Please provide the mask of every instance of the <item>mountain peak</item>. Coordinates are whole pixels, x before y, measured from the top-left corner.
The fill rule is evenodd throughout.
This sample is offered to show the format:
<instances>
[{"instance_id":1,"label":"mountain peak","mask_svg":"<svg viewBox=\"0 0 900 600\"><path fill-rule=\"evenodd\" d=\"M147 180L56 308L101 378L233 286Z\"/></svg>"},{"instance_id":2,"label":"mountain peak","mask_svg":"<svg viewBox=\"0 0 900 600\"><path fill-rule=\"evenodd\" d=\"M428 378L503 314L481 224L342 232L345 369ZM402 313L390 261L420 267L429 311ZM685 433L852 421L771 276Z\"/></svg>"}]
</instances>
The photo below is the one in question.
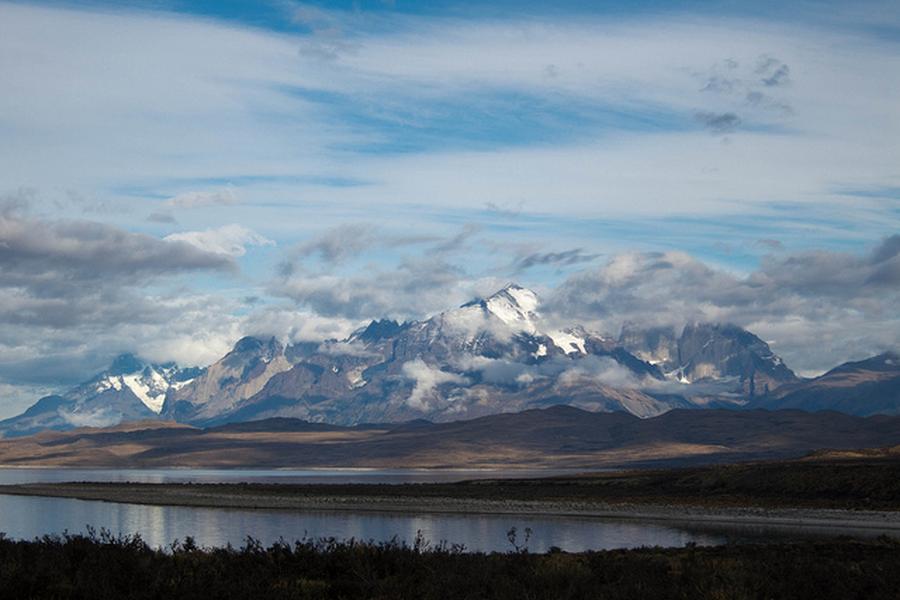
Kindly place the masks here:
<instances>
[{"instance_id":1,"label":"mountain peak","mask_svg":"<svg viewBox=\"0 0 900 600\"><path fill-rule=\"evenodd\" d=\"M523 311L528 312L534 312L539 304L537 294L531 290L514 283L510 283L505 286L484 300L489 304L492 302L503 302L511 304Z\"/></svg>"},{"instance_id":2,"label":"mountain peak","mask_svg":"<svg viewBox=\"0 0 900 600\"><path fill-rule=\"evenodd\" d=\"M133 354L129 353L123 353L114 359L108 371L109 374L114 375L122 375L135 373L145 369L145 364Z\"/></svg>"},{"instance_id":3,"label":"mountain peak","mask_svg":"<svg viewBox=\"0 0 900 600\"><path fill-rule=\"evenodd\" d=\"M489 297L488 299L506 294L514 296L521 295L526 295L536 297L536 295L533 291L514 282L510 282Z\"/></svg>"},{"instance_id":4,"label":"mountain peak","mask_svg":"<svg viewBox=\"0 0 900 600\"><path fill-rule=\"evenodd\" d=\"M838 373L852 371L896 371L900 370L900 357L896 352L888 351L881 354L857 361L846 362L831 370L826 374Z\"/></svg>"},{"instance_id":5,"label":"mountain peak","mask_svg":"<svg viewBox=\"0 0 900 600\"><path fill-rule=\"evenodd\" d=\"M381 319L377 320L372 320L366 327L359 330L352 335L350 339L357 339L366 342L372 342L391 337L395 335L403 329L405 325L391 319Z\"/></svg>"},{"instance_id":6,"label":"mountain peak","mask_svg":"<svg viewBox=\"0 0 900 600\"><path fill-rule=\"evenodd\" d=\"M873 356L865 360L859 362L863 363L892 366L900 366L898 359L900 359L896 353L889 351Z\"/></svg>"},{"instance_id":7,"label":"mountain peak","mask_svg":"<svg viewBox=\"0 0 900 600\"><path fill-rule=\"evenodd\" d=\"M528 289L511 283L483 301L483 308L507 324L531 332L536 331L536 326L533 322L539 302L536 294Z\"/></svg>"},{"instance_id":8,"label":"mountain peak","mask_svg":"<svg viewBox=\"0 0 900 600\"><path fill-rule=\"evenodd\" d=\"M237 353L262 352L267 349L277 351L282 346L274 336L267 339L250 336L245 336L237 341L234 346L232 352Z\"/></svg>"}]
</instances>

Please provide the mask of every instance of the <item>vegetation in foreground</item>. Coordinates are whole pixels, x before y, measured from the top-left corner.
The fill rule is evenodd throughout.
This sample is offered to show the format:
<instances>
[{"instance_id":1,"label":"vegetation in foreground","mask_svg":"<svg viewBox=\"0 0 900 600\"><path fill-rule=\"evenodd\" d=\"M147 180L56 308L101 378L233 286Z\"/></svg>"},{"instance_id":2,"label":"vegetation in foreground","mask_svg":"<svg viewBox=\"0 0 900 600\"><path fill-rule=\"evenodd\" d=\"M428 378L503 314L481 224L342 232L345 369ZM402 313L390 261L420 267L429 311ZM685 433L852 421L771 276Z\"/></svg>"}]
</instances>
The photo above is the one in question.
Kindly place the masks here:
<instances>
[{"instance_id":1,"label":"vegetation in foreground","mask_svg":"<svg viewBox=\"0 0 900 600\"><path fill-rule=\"evenodd\" d=\"M900 543L886 538L867 542L846 540L758 545L732 545L716 547L654 548L600 552L531 554L522 548L508 553L467 553L458 547L398 544L394 542L379 544L329 540L303 540L293 544L279 543L267 548L250 539L242 548L203 549L188 540L162 551L150 548L138 537L117 538L103 532L19 541L0 538L0 595L4 598L91 598L101 599L308 598L450 598L547 599L584 598L760 599L767 598L829 600L897 598L900 593Z\"/></svg>"}]
</instances>

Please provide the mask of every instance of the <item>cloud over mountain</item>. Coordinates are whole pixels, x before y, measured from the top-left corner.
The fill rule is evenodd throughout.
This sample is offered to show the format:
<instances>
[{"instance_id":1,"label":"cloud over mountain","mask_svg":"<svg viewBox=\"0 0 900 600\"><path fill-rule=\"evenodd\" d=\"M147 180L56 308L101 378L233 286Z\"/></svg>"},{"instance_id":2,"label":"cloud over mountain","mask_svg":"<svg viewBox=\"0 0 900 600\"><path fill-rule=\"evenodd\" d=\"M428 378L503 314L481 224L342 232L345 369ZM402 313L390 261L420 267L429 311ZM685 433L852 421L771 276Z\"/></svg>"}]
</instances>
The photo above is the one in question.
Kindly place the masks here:
<instances>
[{"instance_id":1,"label":"cloud over mountain","mask_svg":"<svg viewBox=\"0 0 900 600\"><path fill-rule=\"evenodd\" d=\"M834 363L852 356L866 356L900 345L900 317L895 308L900 302L900 235L885 238L865 254L821 250L766 255L758 268L743 276L710 266L682 252L628 253L611 258L604 266L573 275L552 293L549 310L564 318L581 319L614 332L624 321L679 325L693 321L733 322L759 332L776 343L776 349L803 370L816 370L828 356Z\"/></svg>"},{"instance_id":2,"label":"cloud over mountain","mask_svg":"<svg viewBox=\"0 0 900 600\"><path fill-rule=\"evenodd\" d=\"M191 273L234 273L238 267L230 256L205 250L180 240L166 240L93 221L42 218L21 210L0 212L0 321L4 333L0 346L0 376L11 381L48 383L82 377L85 369L93 369L111 353L116 352L129 337L152 349L167 339L165 353L182 353L178 339L202 305L209 310L220 301L199 300L191 294L172 294L165 288Z\"/></svg>"}]
</instances>

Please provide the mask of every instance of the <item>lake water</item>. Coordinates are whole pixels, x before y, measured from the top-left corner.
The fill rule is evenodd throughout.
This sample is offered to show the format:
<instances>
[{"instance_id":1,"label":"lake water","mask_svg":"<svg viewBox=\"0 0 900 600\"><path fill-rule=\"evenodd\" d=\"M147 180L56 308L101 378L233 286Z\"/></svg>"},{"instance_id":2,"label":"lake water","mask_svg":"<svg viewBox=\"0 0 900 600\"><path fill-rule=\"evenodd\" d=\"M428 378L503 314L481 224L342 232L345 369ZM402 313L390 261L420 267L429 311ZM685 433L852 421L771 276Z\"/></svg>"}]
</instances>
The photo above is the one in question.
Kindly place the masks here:
<instances>
[{"instance_id":1,"label":"lake water","mask_svg":"<svg viewBox=\"0 0 900 600\"><path fill-rule=\"evenodd\" d=\"M506 533L515 526L521 539L527 527L533 531L528 547L533 551L545 551L554 545L568 551L655 546L682 546L689 542L707 545L781 538L791 539L835 535L834 531L766 527L714 526L559 517L492 515L365 513L314 511L284 511L150 506L65 499L0 495L0 531L13 538L26 539L67 531L73 533L84 532L87 527L104 528L115 534L139 534L152 546L163 547L189 536L204 546L241 545L249 535L267 544L283 539L289 541L309 537L384 541L393 538L412 543L420 531L426 540L462 544L471 551L507 551L512 549ZM472 472L371 471L308 471L120 470L0 469L0 483L21 483L41 481L206 481L379 482L455 480L473 477ZM840 531L863 536L879 535L877 531ZM473 475L495 477L497 473L478 472Z\"/></svg>"}]
</instances>

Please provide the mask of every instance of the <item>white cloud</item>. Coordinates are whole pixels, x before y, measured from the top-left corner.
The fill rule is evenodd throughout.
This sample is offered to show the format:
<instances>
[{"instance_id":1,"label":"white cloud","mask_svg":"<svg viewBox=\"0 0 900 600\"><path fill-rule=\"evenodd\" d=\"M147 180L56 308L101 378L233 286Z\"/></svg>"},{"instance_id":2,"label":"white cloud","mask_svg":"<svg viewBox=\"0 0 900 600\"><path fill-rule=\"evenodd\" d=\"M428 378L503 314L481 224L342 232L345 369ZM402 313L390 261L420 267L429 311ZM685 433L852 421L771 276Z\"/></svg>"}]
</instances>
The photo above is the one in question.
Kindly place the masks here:
<instances>
[{"instance_id":1,"label":"white cloud","mask_svg":"<svg viewBox=\"0 0 900 600\"><path fill-rule=\"evenodd\" d=\"M100 409L91 413L83 411L75 412L60 411L60 416L71 425L75 427L108 427L116 424L120 422L122 417L113 411L104 409Z\"/></svg>"},{"instance_id":2,"label":"white cloud","mask_svg":"<svg viewBox=\"0 0 900 600\"><path fill-rule=\"evenodd\" d=\"M168 235L164 239L168 241L176 241L185 242L207 252L235 257L242 256L246 253L247 246L272 246L276 243L247 228L237 224L229 224L216 229L209 229L202 231L192 231L176 233Z\"/></svg>"},{"instance_id":3,"label":"white cloud","mask_svg":"<svg viewBox=\"0 0 900 600\"><path fill-rule=\"evenodd\" d=\"M464 269L442 259L411 257L403 259L400 264L382 268L369 264L351 275L298 271L272 282L269 291L272 295L291 299L301 306L325 316L336 316L358 320L387 317L399 319L416 318L451 308L478 296L496 291L505 283L497 278L474 279L467 276ZM470 328L478 323L454 323L460 329Z\"/></svg>"},{"instance_id":4,"label":"white cloud","mask_svg":"<svg viewBox=\"0 0 900 600\"><path fill-rule=\"evenodd\" d=\"M447 383L452 383L465 386L469 383L467 379L457 374L447 372L431 366L418 358L403 364L402 371L403 375L415 382L412 392L407 400L407 404L413 408L425 411L433 409L436 403L451 401L447 399L435 398L433 393L438 386Z\"/></svg>"},{"instance_id":5,"label":"white cloud","mask_svg":"<svg viewBox=\"0 0 900 600\"><path fill-rule=\"evenodd\" d=\"M308 310L299 310L294 306L285 306L278 305L263 307L248 314L242 327L245 334L263 337L273 336L290 343L303 342L318 342L331 339L344 339L363 324L358 320L324 316Z\"/></svg>"},{"instance_id":6,"label":"white cloud","mask_svg":"<svg viewBox=\"0 0 900 600\"><path fill-rule=\"evenodd\" d=\"M587 382L600 384L616 388L639 388L644 382L638 380L630 370L608 357L586 357L575 362L572 367L563 371L558 380L560 384L572 386Z\"/></svg>"},{"instance_id":7,"label":"white cloud","mask_svg":"<svg viewBox=\"0 0 900 600\"><path fill-rule=\"evenodd\" d=\"M475 371L479 373L482 381L493 384L510 385L515 384L519 385L528 384L551 373L549 369L545 369L546 363L542 365L531 365L506 359L497 359L480 356L464 355L457 368L467 372Z\"/></svg>"}]
</instances>

